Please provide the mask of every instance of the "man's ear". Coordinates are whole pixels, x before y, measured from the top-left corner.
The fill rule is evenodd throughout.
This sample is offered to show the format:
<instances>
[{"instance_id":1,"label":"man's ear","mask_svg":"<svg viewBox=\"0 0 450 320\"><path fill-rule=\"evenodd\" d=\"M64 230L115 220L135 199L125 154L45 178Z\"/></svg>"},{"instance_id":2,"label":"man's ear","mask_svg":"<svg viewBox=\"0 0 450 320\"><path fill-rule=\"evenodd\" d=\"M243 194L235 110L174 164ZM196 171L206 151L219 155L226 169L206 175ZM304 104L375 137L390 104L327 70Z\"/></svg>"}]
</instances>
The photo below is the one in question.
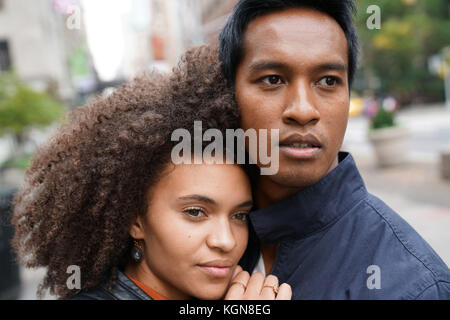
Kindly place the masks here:
<instances>
[{"instance_id":1,"label":"man's ear","mask_svg":"<svg viewBox=\"0 0 450 320\"><path fill-rule=\"evenodd\" d=\"M139 213L136 218L132 224L129 231L130 236L135 239L143 239L145 234L143 226L143 220L141 215Z\"/></svg>"}]
</instances>

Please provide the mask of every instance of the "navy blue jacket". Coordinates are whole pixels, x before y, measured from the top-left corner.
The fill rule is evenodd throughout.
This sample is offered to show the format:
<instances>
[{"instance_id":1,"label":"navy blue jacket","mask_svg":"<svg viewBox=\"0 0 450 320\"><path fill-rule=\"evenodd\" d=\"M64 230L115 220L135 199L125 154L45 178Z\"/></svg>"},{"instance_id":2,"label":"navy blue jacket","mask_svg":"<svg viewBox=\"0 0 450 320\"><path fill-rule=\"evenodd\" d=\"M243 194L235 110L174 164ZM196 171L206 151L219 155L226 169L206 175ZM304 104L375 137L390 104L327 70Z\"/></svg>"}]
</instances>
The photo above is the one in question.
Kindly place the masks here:
<instances>
[{"instance_id":1,"label":"navy blue jacket","mask_svg":"<svg viewBox=\"0 0 450 320\"><path fill-rule=\"evenodd\" d=\"M275 261L270 273L276 275L281 283L286 282L292 286L294 299L450 299L450 272L448 267L428 244L410 225L378 198L368 193L351 155L347 153L339 153L340 164L316 184L288 198L269 207L251 212L250 217L252 230L247 250L240 264L247 270L251 272L255 266L259 255L259 244L279 244Z\"/></svg>"}]
</instances>

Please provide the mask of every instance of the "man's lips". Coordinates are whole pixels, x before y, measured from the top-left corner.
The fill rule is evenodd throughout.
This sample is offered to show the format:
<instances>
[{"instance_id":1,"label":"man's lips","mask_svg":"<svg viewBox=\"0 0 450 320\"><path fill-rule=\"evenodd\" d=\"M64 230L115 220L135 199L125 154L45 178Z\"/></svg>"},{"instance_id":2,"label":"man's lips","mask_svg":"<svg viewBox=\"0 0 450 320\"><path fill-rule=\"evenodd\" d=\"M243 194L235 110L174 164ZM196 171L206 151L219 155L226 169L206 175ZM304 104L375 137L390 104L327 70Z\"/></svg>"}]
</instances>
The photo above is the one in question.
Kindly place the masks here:
<instances>
[{"instance_id":1,"label":"man's lips","mask_svg":"<svg viewBox=\"0 0 450 320\"><path fill-rule=\"evenodd\" d=\"M280 152L283 152L286 156L291 157L297 159L310 159L316 156L318 152L322 149L322 145L320 141L314 135L310 134L303 135L295 133L282 140L279 142Z\"/></svg>"}]
</instances>

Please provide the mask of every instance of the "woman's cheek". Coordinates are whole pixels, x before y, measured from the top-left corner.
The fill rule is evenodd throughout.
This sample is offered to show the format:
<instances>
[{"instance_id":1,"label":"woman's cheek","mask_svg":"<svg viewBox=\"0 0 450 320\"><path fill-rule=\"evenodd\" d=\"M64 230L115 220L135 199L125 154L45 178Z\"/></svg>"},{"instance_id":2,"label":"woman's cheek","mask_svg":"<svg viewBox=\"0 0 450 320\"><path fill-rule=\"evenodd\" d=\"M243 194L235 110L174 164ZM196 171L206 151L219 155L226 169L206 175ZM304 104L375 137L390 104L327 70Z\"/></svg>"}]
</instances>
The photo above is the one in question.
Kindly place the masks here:
<instances>
[{"instance_id":1,"label":"woman's cheek","mask_svg":"<svg viewBox=\"0 0 450 320\"><path fill-rule=\"evenodd\" d=\"M248 243L248 226L247 224L243 224L243 225L237 227L234 232L238 246L237 246L241 256L242 255L243 255Z\"/></svg>"}]
</instances>

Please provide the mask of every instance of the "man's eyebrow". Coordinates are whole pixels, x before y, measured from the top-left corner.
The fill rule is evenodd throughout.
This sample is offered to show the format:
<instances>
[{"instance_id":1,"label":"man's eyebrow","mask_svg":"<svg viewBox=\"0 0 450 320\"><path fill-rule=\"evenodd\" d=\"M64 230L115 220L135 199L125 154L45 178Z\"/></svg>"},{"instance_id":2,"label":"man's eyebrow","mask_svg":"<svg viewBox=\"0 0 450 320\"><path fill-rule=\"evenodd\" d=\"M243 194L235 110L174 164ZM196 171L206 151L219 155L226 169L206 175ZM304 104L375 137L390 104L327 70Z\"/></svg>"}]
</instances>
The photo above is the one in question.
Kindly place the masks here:
<instances>
[{"instance_id":1,"label":"man's eyebrow","mask_svg":"<svg viewBox=\"0 0 450 320\"><path fill-rule=\"evenodd\" d=\"M250 64L249 68L251 72L256 72L271 69L285 69L290 68L285 64L280 62L272 61L259 61L254 63ZM347 65L340 62L326 62L320 64L313 69L315 69L321 71L331 70L340 71L346 71L348 70Z\"/></svg>"},{"instance_id":2,"label":"man's eyebrow","mask_svg":"<svg viewBox=\"0 0 450 320\"><path fill-rule=\"evenodd\" d=\"M202 195L196 194L191 194L193 195L188 195L179 197L178 199L181 200L193 200L215 205L218 203L212 199L208 197Z\"/></svg>"},{"instance_id":3,"label":"man's eyebrow","mask_svg":"<svg viewBox=\"0 0 450 320\"><path fill-rule=\"evenodd\" d=\"M321 71L333 70L338 71L347 71L347 65L339 62L325 62L327 63L323 63L317 66L315 69Z\"/></svg>"},{"instance_id":4,"label":"man's eyebrow","mask_svg":"<svg viewBox=\"0 0 450 320\"><path fill-rule=\"evenodd\" d=\"M271 61L259 61L251 64L250 64L249 68L251 72L256 72L264 70L273 69L280 69L287 68L287 65L283 63L279 62Z\"/></svg>"}]
</instances>

